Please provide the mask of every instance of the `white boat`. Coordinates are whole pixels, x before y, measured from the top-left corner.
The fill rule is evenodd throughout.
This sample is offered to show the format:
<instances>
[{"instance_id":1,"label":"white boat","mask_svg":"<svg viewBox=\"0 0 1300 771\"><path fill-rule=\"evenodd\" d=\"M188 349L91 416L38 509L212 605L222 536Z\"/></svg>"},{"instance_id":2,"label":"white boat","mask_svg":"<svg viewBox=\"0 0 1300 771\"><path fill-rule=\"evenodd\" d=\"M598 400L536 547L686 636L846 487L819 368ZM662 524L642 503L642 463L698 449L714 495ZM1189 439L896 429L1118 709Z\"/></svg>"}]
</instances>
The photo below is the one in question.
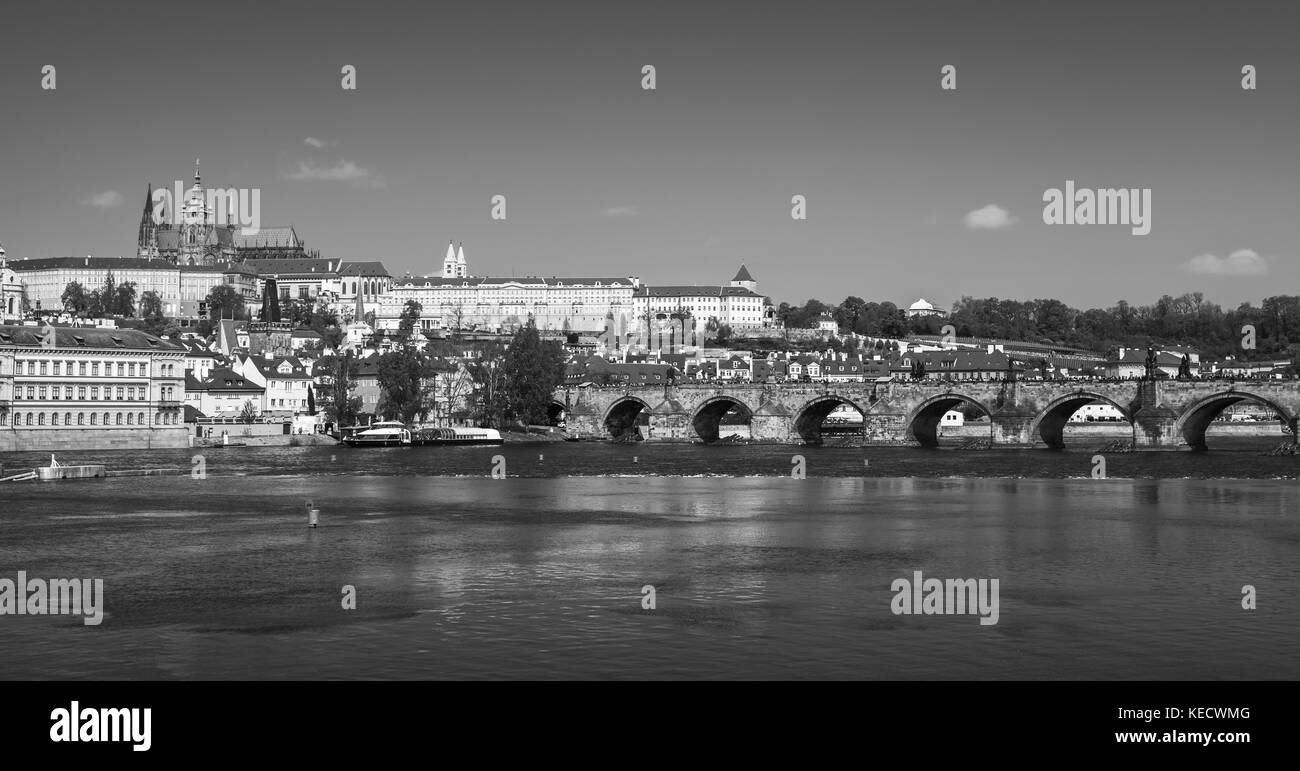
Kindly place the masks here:
<instances>
[{"instance_id":1,"label":"white boat","mask_svg":"<svg viewBox=\"0 0 1300 771\"><path fill-rule=\"evenodd\" d=\"M437 428L422 428L415 431L412 440L413 444L418 445L484 444L497 445L503 444L503 439L498 430L489 428L441 427Z\"/></svg>"},{"instance_id":2,"label":"white boat","mask_svg":"<svg viewBox=\"0 0 1300 771\"><path fill-rule=\"evenodd\" d=\"M383 447L398 446L409 446L412 442L412 432L402 423L395 421L382 421L374 424L369 428L352 434L342 439L343 443L349 446L379 446Z\"/></svg>"}]
</instances>

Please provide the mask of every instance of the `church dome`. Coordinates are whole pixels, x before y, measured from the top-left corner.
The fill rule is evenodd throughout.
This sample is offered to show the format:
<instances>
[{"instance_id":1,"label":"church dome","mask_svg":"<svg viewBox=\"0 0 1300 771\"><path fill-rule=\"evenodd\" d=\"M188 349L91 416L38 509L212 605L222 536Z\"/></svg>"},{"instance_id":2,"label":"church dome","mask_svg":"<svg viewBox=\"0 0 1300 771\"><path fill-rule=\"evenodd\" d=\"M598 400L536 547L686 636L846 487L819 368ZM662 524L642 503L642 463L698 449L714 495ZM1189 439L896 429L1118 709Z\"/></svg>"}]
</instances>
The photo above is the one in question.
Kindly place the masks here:
<instances>
[{"instance_id":1,"label":"church dome","mask_svg":"<svg viewBox=\"0 0 1300 771\"><path fill-rule=\"evenodd\" d=\"M909 310L918 311L916 310L927 311L934 310L934 306L923 298L920 298L909 307Z\"/></svg>"}]
</instances>

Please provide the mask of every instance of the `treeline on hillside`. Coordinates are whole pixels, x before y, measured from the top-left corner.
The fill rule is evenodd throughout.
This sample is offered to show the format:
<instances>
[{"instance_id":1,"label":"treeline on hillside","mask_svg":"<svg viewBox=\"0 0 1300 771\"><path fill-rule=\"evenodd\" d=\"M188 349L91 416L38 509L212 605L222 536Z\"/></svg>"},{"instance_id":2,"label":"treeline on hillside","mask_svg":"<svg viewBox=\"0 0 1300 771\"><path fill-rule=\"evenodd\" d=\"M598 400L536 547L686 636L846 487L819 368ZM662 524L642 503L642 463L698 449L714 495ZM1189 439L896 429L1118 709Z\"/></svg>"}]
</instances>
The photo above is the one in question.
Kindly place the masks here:
<instances>
[{"instance_id":1,"label":"treeline on hillside","mask_svg":"<svg viewBox=\"0 0 1300 771\"><path fill-rule=\"evenodd\" d=\"M943 325L952 325L958 337L1001 338L1105 351L1120 347L1144 347L1149 344L1184 345L1199 350L1204 357L1261 358L1295 354L1300 342L1300 296L1281 295L1265 298L1259 306L1246 303L1227 311L1196 292L1174 297L1166 294L1153 304L1134 306L1122 300L1110 308L1075 309L1056 299L1019 300L963 296L946 316L906 317L904 310L890 302L876 303L852 295L835 307L813 299L798 307L782 302L777 315L789 328L812 327L825 312L833 316L842 329L869 336L896 337L912 334L942 334ZM1243 346L1251 331L1253 327L1254 349Z\"/></svg>"}]
</instances>

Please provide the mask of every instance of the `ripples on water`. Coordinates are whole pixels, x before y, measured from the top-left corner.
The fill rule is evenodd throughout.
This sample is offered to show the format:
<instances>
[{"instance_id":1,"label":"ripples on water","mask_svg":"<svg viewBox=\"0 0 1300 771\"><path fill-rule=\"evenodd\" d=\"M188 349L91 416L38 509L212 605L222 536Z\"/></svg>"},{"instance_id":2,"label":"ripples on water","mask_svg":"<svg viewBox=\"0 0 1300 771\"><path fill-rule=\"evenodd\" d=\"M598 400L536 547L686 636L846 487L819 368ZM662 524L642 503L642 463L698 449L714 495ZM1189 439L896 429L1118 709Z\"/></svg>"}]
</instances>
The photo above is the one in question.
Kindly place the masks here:
<instances>
[{"instance_id":1,"label":"ripples on water","mask_svg":"<svg viewBox=\"0 0 1300 771\"><path fill-rule=\"evenodd\" d=\"M108 614L99 628L74 618L0 616L4 678L445 678L449 677L896 678L1295 678L1300 542L1294 481L1300 458L1260 457L1274 441L1222 440L1209 452L1108 455L1108 480L1092 480L1090 444L1060 452L544 444L478 448L229 448L204 451L208 475L11 484L0 488L0 576L103 577ZM982 627L975 616L894 616L889 583L915 570L929 577L999 578L1001 621ZM103 462L111 468L191 465L187 451L60 453L61 463ZM46 453L0 456L7 473L49 461ZM322 510L321 528L307 529L303 501L310 497ZM1259 609L1240 609L1243 584L1258 588ZM356 586L358 610L340 609L343 585ZM808 479L790 479L791 457L805 456ZM508 479L488 478L496 454L505 455ZM656 587L656 610L641 609L641 586Z\"/></svg>"}]
</instances>

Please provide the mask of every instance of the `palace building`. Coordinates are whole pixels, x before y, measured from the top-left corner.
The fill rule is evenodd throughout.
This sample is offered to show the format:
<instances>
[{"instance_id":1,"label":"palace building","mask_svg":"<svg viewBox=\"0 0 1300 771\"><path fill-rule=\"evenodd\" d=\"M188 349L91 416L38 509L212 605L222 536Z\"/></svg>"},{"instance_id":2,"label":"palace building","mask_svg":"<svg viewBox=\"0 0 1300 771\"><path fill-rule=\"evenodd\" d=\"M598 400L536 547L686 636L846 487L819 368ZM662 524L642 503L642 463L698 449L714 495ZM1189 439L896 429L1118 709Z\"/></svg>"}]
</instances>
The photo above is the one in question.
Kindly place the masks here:
<instances>
[{"instance_id":1,"label":"palace building","mask_svg":"<svg viewBox=\"0 0 1300 771\"><path fill-rule=\"evenodd\" d=\"M78 282L87 292L102 289L110 275L117 286L128 282L136 284L136 308L145 292L156 292L161 299L165 316L192 318L198 315L198 305L214 287L228 283L249 302L255 302L259 295L258 275L251 264L226 263L221 265L178 265L162 260L135 258L86 256L9 260L9 267L21 282L33 310L63 310L62 296L69 283Z\"/></svg>"},{"instance_id":2,"label":"palace building","mask_svg":"<svg viewBox=\"0 0 1300 771\"><path fill-rule=\"evenodd\" d=\"M632 314L633 296L640 283L637 277L477 277L470 273L462 244L458 249L449 244L440 275L393 279L387 291L379 296L376 324L380 330L397 330L406 302L414 300L422 306L421 326L427 329L459 329L493 331L509 331L525 324L530 317L541 331L597 332L604 329L609 315Z\"/></svg>"},{"instance_id":3,"label":"palace building","mask_svg":"<svg viewBox=\"0 0 1300 771\"><path fill-rule=\"evenodd\" d=\"M0 451L33 450L185 447L188 433L183 422L185 348L137 330L54 327L48 324L43 327L0 325Z\"/></svg>"},{"instance_id":4,"label":"palace building","mask_svg":"<svg viewBox=\"0 0 1300 771\"><path fill-rule=\"evenodd\" d=\"M719 325L727 325L736 331L765 329L777 326L775 311L770 299L757 292L757 283L743 264L729 285L641 286L634 296L636 318L680 314L704 322L712 320Z\"/></svg>"}]
</instances>

